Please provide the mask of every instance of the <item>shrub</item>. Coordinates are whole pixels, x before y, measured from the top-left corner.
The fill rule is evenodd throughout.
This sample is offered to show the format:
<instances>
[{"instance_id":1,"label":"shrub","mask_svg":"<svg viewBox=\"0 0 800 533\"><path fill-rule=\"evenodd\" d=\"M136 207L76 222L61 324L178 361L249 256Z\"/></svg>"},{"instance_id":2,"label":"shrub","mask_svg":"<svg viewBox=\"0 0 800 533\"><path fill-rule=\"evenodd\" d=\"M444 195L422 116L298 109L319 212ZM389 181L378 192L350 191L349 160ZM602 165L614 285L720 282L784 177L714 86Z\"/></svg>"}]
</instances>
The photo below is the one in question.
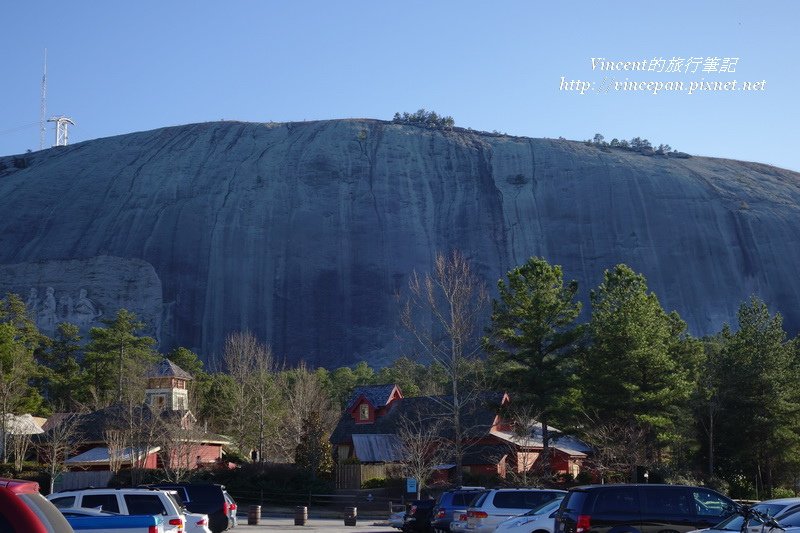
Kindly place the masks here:
<instances>
[{"instance_id":1,"label":"shrub","mask_svg":"<svg viewBox=\"0 0 800 533\"><path fill-rule=\"evenodd\" d=\"M384 478L372 478L362 482L361 487L363 489L368 489L385 488L387 485L387 480Z\"/></svg>"},{"instance_id":2,"label":"shrub","mask_svg":"<svg viewBox=\"0 0 800 533\"><path fill-rule=\"evenodd\" d=\"M453 129L454 125L454 119L449 116L441 116L433 111L428 111L422 108L414 113L395 113L392 122L400 124L423 126L429 128Z\"/></svg>"}]
</instances>

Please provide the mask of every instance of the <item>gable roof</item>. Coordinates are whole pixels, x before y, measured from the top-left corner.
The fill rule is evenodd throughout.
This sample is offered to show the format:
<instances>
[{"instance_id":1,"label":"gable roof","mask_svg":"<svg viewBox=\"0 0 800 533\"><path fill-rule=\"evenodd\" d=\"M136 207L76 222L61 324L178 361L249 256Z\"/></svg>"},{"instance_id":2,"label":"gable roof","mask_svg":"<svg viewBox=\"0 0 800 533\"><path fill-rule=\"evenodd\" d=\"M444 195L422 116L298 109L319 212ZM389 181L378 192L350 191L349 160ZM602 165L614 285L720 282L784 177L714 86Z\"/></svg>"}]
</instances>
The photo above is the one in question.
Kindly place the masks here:
<instances>
[{"instance_id":1,"label":"gable roof","mask_svg":"<svg viewBox=\"0 0 800 533\"><path fill-rule=\"evenodd\" d=\"M106 465L110 463L110 452L108 447L94 447L82 453L70 458L66 459L65 462L68 466L89 466ZM143 455L142 451L136 450L130 447L126 447L118 452L122 464L130 464L134 459ZM162 449L158 446L150 446L146 454L147 455L159 452Z\"/></svg>"},{"instance_id":2,"label":"gable roof","mask_svg":"<svg viewBox=\"0 0 800 533\"><path fill-rule=\"evenodd\" d=\"M6 430L9 435L31 435L44 433L43 432L42 428L36 424L31 414L16 415L7 413L5 414L6 424Z\"/></svg>"},{"instance_id":3,"label":"gable roof","mask_svg":"<svg viewBox=\"0 0 800 533\"><path fill-rule=\"evenodd\" d=\"M550 434L549 443L551 447L573 457L583 457L591 452L591 448L585 443L575 437L563 434L560 430L548 425L548 430ZM492 435L506 442L525 448L543 448L543 438L540 424L533 427L530 435L526 436L517 435L510 431L493 429L491 432Z\"/></svg>"},{"instance_id":4,"label":"gable roof","mask_svg":"<svg viewBox=\"0 0 800 533\"><path fill-rule=\"evenodd\" d=\"M402 398L390 404L385 413L377 417L372 424L357 423L349 413L351 407L343 412L330 440L333 444L349 443L354 434L397 434L404 420L426 423L442 419L448 415L446 406L451 396L421 396ZM470 429L469 438L475 438L488 434L494 423L498 408L503 400L504 393L491 392L478 395L471 404L465 406L462 412L462 427ZM452 428L450 424L441 424L439 431L441 438L452 439Z\"/></svg>"},{"instance_id":5,"label":"gable roof","mask_svg":"<svg viewBox=\"0 0 800 533\"><path fill-rule=\"evenodd\" d=\"M189 373L182 369L172 361L166 358L164 358L157 363L150 369L146 375L147 378L168 377L174 377L187 380L191 380L194 378Z\"/></svg>"},{"instance_id":6,"label":"gable roof","mask_svg":"<svg viewBox=\"0 0 800 533\"><path fill-rule=\"evenodd\" d=\"M346 408L346 411L350 411L356 404L362 396L372 405L377 408L385 406L394 390L397 386L394 384L384 384L382 385L360 386L354 389Z\"/></svg>"}]
</instances>

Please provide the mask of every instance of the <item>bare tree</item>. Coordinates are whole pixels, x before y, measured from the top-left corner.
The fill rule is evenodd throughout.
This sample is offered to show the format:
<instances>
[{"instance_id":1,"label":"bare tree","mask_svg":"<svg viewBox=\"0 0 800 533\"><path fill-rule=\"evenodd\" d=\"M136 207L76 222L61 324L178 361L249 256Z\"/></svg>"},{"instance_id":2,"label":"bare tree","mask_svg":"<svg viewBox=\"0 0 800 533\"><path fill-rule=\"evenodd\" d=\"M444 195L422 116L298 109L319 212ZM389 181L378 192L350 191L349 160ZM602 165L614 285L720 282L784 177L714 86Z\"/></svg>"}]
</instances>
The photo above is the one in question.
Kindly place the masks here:
<instances>
[{"instance_id":1,"label":"bare tree","mask_svg":"<svg viewBox=\"0 0 800 533\"><path fill-rule=\"evenodd\" d=\"M158 442L158 438L162 431L159 412L144 404L129 405L125 414L125 429L127 433L126 437L130 451L131 471L132 484L137 485L141 483L149 455Z\"/></svg>"},{"instance_id":2,"label":"bare tree","mask_svg":"<svg viewBox=\"0 0 800 533\"><path fill-rule=\"evenodd\" d=\"M401 468L404 476L417 480L417 488L416 499L420 499L422 491L435 471L435 467L443 462L446 455L440 434L443 419L425 418L419 416L415 418L403 417L398 423L396 452L401 459Z\"/></svg>"},{"instance_id":3,"label":"bare tree","mask_svg":"<svg viewBox=\"0 0 800 533\"><path fill-rule=\"evenodd\" d=\"M11 443L14 459L14 471L19 474L22 470L25 459L31 444L31 438L30 434L22 433L24 434L15 434L11 435Z\"/></svg>"},{"instance_id":4,"label":"bare tree","mask_svg":"<svg viewBox=\"0 0 800 533\"><path fill-rule=\"evenodd\" d=\"M648 436L648 431L632 422L612 422L608 423L592 423L585 433L586 441L594 447L592 464L603 480L627 479L635 482L636 470L637 466L645 465L647 460L646 447Z\"/></svg>"},{"instance_id":5,"label":"bare tree","mask_svg":"<svg viewBox=\"0 0 800 533\"><path fill-rule=\"evenodd\" d=\"M48 431L37 436L36 441L36 448L40 461L44 462L49 478L49 493L53 492L55 479L61 474L67 471L66 460L77 450L83 438L80 432L80 414L70 413L63 417L60 421L52 426Z\"/></svg>"},{"instance_id":6,"label":"bare tree","mask_svg":"<svg viewBox=\"0 0 800 533\"><path fill-rule=\"evenodd\" d=\"M25 394L29 388L28 381L30 374L30 366L16 363L20 358L14 355L9 359L0 356L0 425L0 433L2 437L0 444L2 448L2 461L7 463L9 459L9 442L11 435L9 426L10 414L16 412L25 399ZM12 350L20 347L11 346Z\"/></svg>"},{"instance_id":7,"label":"bare tree","mask_svg":"<svg viewBox=\"0 0 800 533\"><path fill-rule=\"evenodd\" d=\"M244 452L251 447L255 447L260 461L264 460L268 440L267 435L274 412L274 406L277 396L275 381L275 363L270 347L263 344L249 331L232 333L226 338L223 357L223 361L227 371L234 381L234 412L243 413L253 413L255 417L255 424L242 424L237 421L232 421L229 431L240 451Z\"/></svg>"},{"instance_id":8,"label":"bare tree","mask_svg":"<svg viewBox=\"0 0 800 533\"><path fill-rule=\"evenodd\" d=\"M124 461L124 456L127 445L127 437L126 432L118 429L114 429L106 428L103 433L103 437L107 446L109 458L109 469L115 475L119 472Z\"/></svg>"},{"instance_id":9,"label":"bare tree","mask_svg":"<svg viewBox=\"0 0 800 533\"><path fill-rule=\"evenodd\" d=\"M512 458L512 468L506 472L506 478L509 483L519 486L524 486L542 485L553 478L550 470L546 461L539 461L540 452L534 451L539 445L535 438L536 431L540 425L539 418L540 412L529 406L515 406L508 415L512 428L512 442L508 442L508 453Z\"/></svg>"},{"instance_id":10,"label":"bare tree","mask_svg":"<svg viewBox=\"0 0 800 533\"><path fill-rule=\"evenodd\" d=\"M198 443L200 439L200 432L194 428L190 421L180 416L173 416L162 418L161 431L157 441L161 448L160 453L163 471L168 481L179 483L186 480L195 466L197 461Z\"/></svg>"},{"instance_id":11,"label":"bare tree","mask_svg":"<svg viewBox=\"0 0 800 533\"><path fill-rule=\"evenodd\" d=\"M451 383L450 395L435 397L446 413L453 436L452 448L456 471L455 482L460 485L463 475L462 466L465 449L469 445L463 422L465 410L476 404L481 387L471 386L461 380L469 369L469 363L480 353L479 334L479 325L487 308L489 298L485 286L473 272L468 260L459 251L454 251L448 256L437 252L432 273L421 278L416 272L412 273L409 283L409 296L401 313L401 322L420 345L427 357L443 366Z\"/></svg>"},{"instance_id":12,"label":"bare tree","mask_svg":"<svg viewBox=\"0 0 800 533\"><path fill-rule=\"evenodd\" d=\"M276 453L286 460L292 460L295 456L295 451L305 430L303 421L318 417L321 430L330 433L337 422L338 414L332 407L330 396L315 373L310 371L305 364L301 363L297 368L280 372L280 387L285 407L281 424L282 430L275 435Z\"/></svg>"}]
</instances>

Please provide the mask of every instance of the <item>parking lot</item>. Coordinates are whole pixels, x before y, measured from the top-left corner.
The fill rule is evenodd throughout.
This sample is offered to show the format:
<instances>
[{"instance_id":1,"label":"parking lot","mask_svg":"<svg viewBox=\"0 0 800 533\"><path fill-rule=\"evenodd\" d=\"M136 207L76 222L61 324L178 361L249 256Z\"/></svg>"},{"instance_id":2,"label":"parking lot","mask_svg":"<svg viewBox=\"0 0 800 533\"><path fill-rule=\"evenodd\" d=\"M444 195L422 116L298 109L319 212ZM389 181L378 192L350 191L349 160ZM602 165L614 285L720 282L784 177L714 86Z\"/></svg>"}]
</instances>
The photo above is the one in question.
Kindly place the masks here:
<instances>
[{"instance_id":1,"label":"parking lot","mask_svg":"<svg viewBox=\"0 0 800 533\"><path fill-rule=\"evenodd\" d=\"M261 518L259 526L248 525L246 516L240 518L238 525L232 532L242 532L299 533L297 532L309 533L313 532L328 533L399 533L399 531L387 525L375 525L383 522L373 519L364 519L359 521L357 526L345 526L342 519L319 519L309 518L304 526L295 526L293 518Z\"/></svg>"}]
</instances>

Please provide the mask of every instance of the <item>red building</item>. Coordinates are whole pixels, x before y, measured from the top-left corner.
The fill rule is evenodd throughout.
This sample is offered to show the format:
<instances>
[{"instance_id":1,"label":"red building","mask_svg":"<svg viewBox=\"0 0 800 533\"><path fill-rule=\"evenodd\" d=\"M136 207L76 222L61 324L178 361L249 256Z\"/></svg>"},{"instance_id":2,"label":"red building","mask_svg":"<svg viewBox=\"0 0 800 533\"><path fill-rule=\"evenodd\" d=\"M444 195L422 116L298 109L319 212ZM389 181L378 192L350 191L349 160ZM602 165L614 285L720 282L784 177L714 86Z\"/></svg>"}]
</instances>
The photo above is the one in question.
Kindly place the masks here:
<instances>
[{"instance_id":1,"label":"red building","mask_svg":"<svg viewBox=\"0 0 800 533\"><path fill-rule=\"evenodd\" d=\"M222 447L231 444L226 437L209 433L197 427L195 417L189 409L188 386L193 377L169 360L164 359L149 371L144 404L128 406L119 403L87 414L65 415L54 415L45 426L45 432L68 416L78 417L75 433L79 443L74 453L65 462L70 471L109 471L129 468L177 470L191 470L218 463L222 458Z\"/></svg>"},{"instance_id":2,"label":"red building","mask_svg":"<svg viewBox=\"0 0 800 533\"><path fill-rule=\"evenodd\" d=\"M403 420L434 421L445 420L448 397L435 397L431 396L406 398L395 384L359 387L355 389L331 437L335 460L340 464L357 462L361 464L388 465L401 461L398 431ZM463 472L478 476L496 476L505 477L513 471L520 472L535 468L543 449L540 424L535 425L528 435L520 435L508 420L504 420L500 413L509 406L511 399L507 393L483 393L465 406L462 412L462 422L464 445ZM590 449L585 443L549 427L551 455L550 465L553 472L577 476ZM454 439L449 424L440 422L437 426L439 446L445 446ZM454 464L441 464L435 479L445 482Z\"/></svg>"}]
</instances>

